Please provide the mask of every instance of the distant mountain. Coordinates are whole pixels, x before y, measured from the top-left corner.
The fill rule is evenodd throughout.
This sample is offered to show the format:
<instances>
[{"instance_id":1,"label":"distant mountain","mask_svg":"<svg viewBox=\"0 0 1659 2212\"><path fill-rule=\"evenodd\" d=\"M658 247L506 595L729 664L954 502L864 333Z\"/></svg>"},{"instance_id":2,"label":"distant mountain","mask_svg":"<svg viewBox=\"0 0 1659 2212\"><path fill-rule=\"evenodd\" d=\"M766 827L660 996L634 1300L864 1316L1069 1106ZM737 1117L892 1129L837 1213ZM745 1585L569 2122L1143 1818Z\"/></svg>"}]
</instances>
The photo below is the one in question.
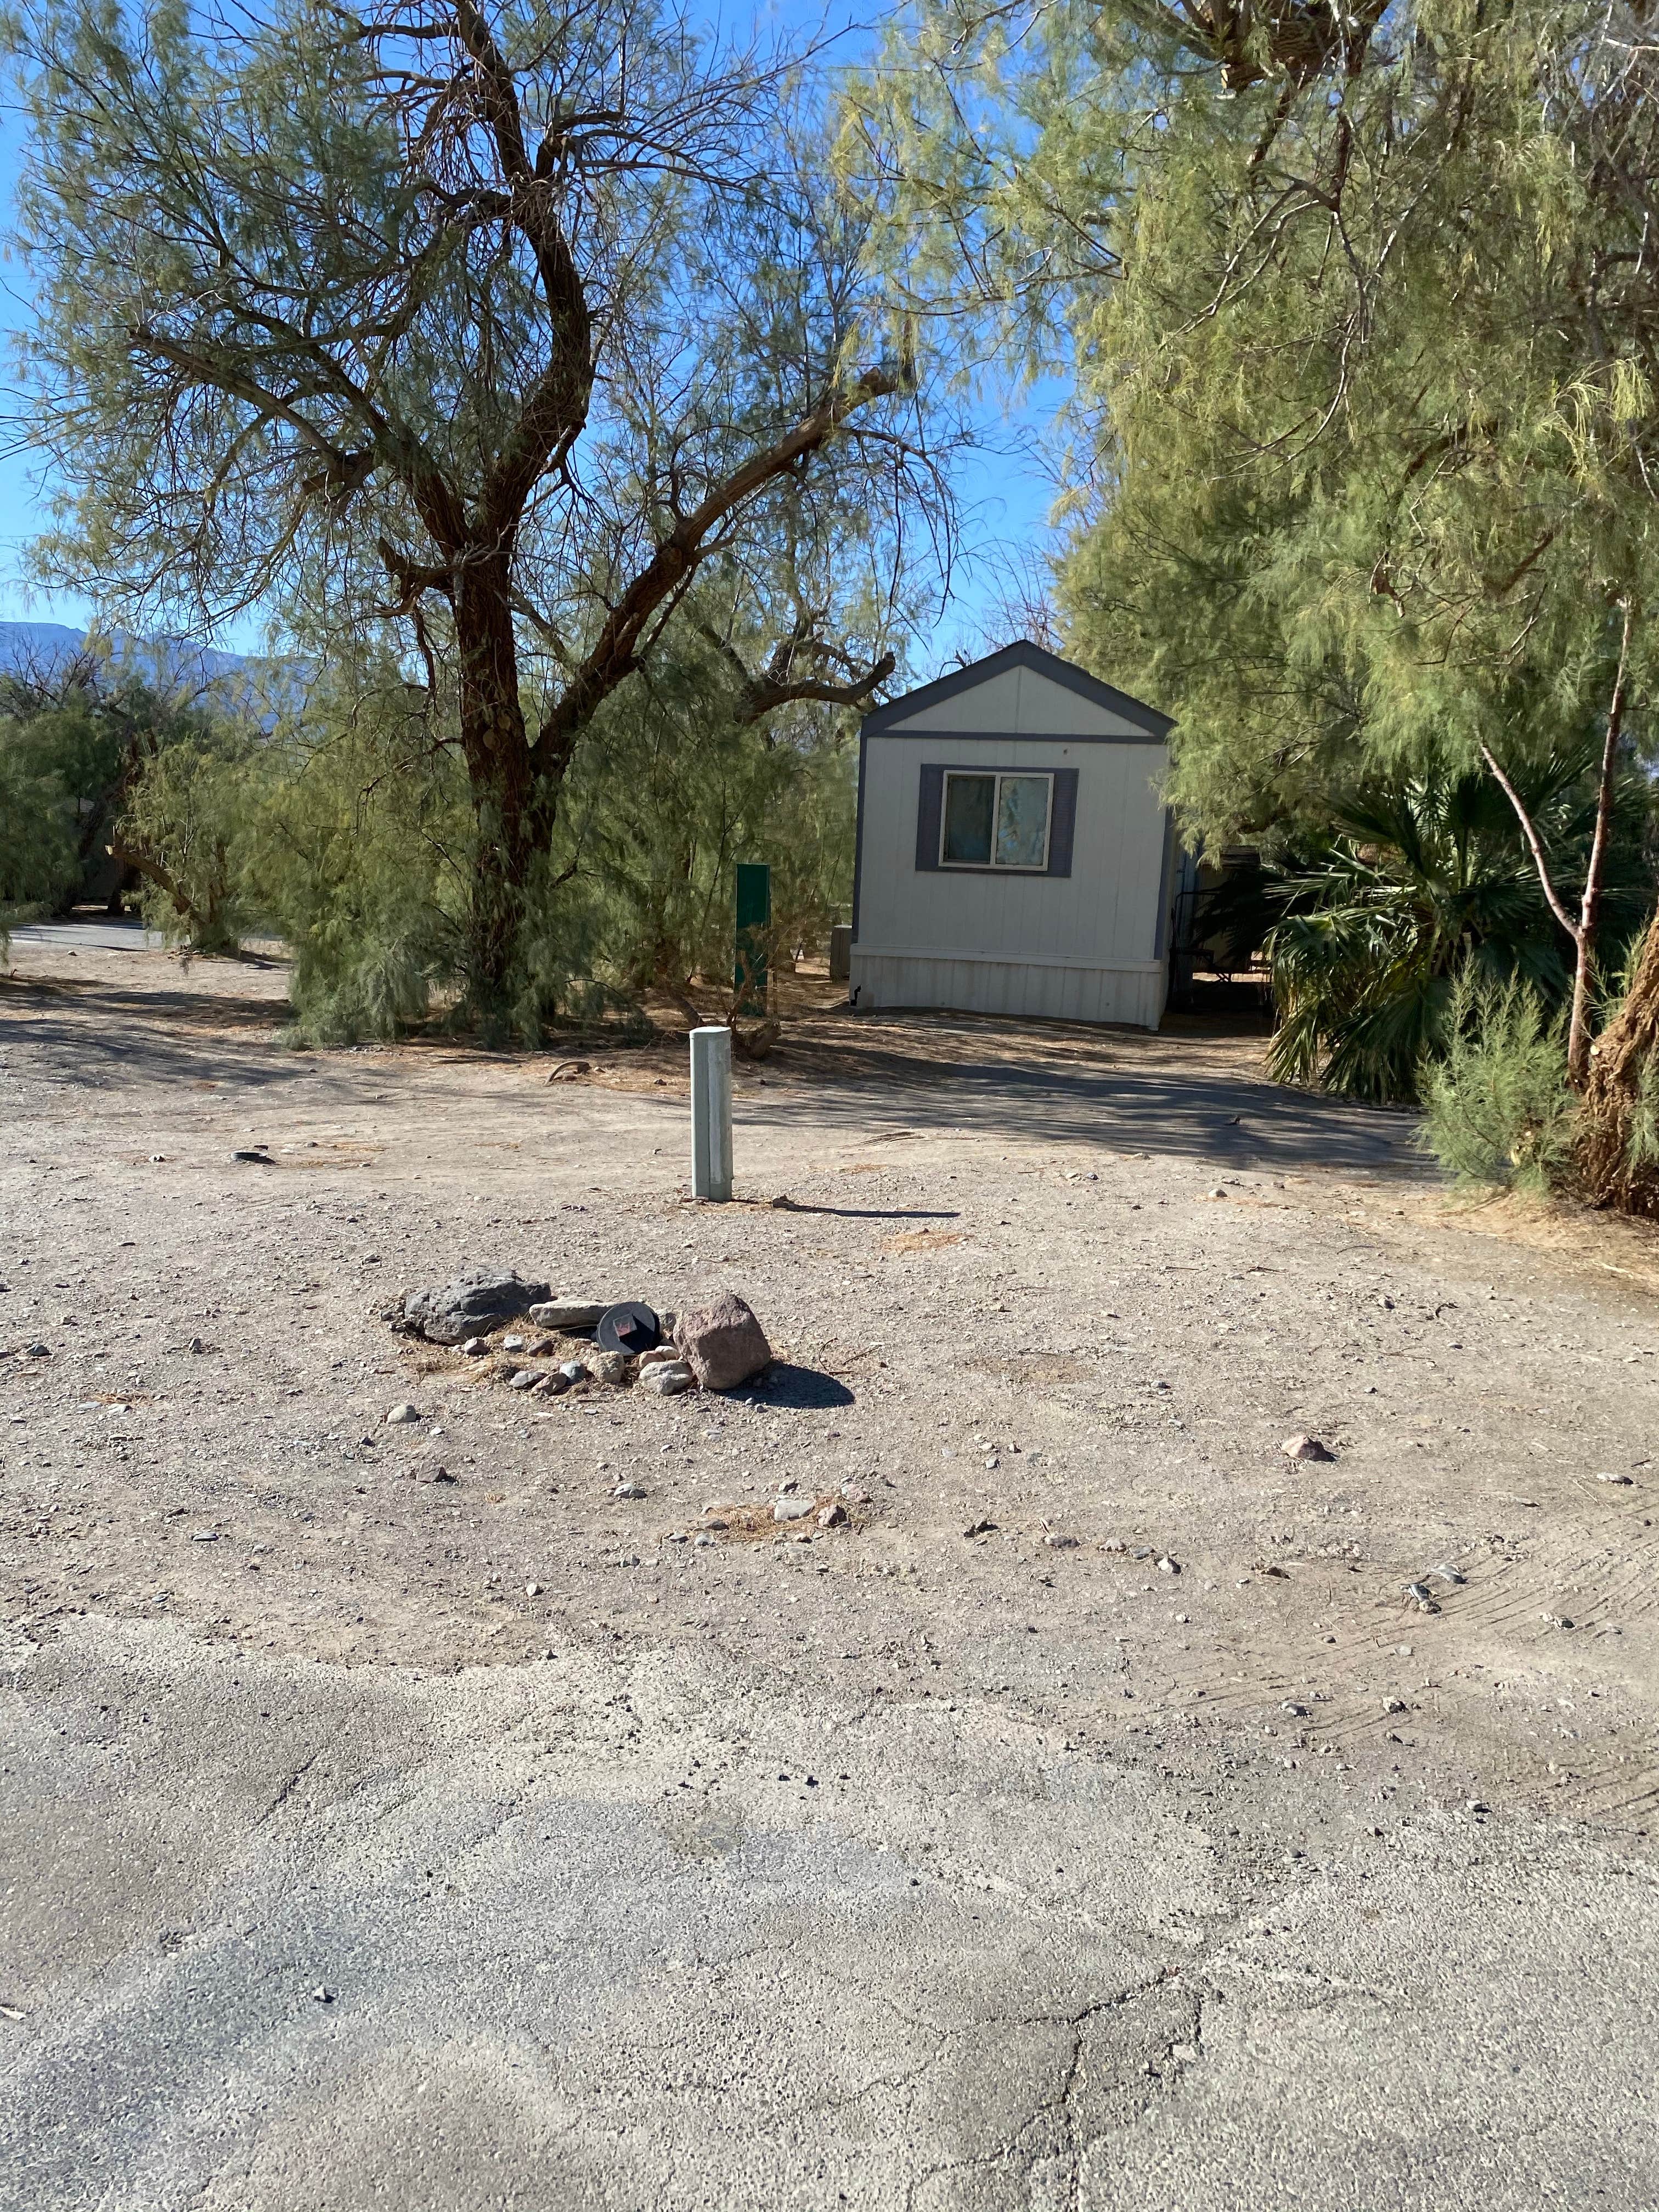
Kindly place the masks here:
<instances>
[{"instance_id":1,"label":"distant mountain","mask_svg":"<svg viewBox=\"0 0 1659 2212\"><path fill-rule=\"evenodd\" d=\"M132 638L118 634L111 639L97 641L95 650L107 656L113 672L135 674L165 689L190 688L245 676L252 658L183 640ZM82 653L88 647L88 633L70 626L49 622L0 621L0 673L45 672Z\"/></svg>"}]
</instances>

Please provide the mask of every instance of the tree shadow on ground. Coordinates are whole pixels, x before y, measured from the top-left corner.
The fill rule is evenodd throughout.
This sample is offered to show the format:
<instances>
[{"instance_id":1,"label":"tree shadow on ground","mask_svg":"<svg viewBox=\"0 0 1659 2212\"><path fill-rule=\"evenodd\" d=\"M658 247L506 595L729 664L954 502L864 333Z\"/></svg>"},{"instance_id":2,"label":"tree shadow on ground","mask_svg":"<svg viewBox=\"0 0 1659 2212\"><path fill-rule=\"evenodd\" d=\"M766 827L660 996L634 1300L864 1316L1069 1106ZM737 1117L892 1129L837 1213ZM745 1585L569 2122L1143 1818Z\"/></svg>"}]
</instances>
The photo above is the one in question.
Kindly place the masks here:
<instances>
[{"instance_id":1,"label":"tree shadow on ground","mask_svg":"<svg viewBox=\"0 0 1659 2212\"><path fill-rule=\"evenodd\" d=\"M1279 1085L1237 1064L1236 1033L1156 1034L956 1017L884 1015L860 1034L860 1016L817 1023L787 1046L792 1071L811 1085L813 1118L857 1126L872 1143L942 1133L1200 1158L1222 1170L1358 1172L1405 1181L1432 1178L1436 1170L1416 1146L1417 1115ZM801 1102L743 1093L741 1120L787 1127Z\"/></svg>"},{"instance_id":2,"label":"tree shadow on ground","mask_svg":"<svg viewBox=\"0 0 1659 2212\"><path fill-rule=\"evenodd\" d=\"M49 988L25 984L0 1001L29 1018L15 1034L57 1079L95 1090L114 1087L135 1077L171 1084L209 1080L224 1089L261 1089L291 1081L309 1070L307 1058L283 1050L279 1032L289 1010L272 1000L155 991L129 994L99 986L63 986L55 981Z\"/></svg>"},{"instance_id":3,"label":"tree shadow on ground","mask_svg":"<svg viewBox=\"0 0 1659 2212\"><path fill-rule=\"evenodd\" d=\"M839 1218L903 1221L936 1221L959 1219L958 1211L921 1208L863 1208L836 1206L788 1199L769 1201L769 1209L805 1215L832 1216Z\"/></svg>"},{"instance_id":4,"label":"tree shadow on ground","mask_svg":"<svg viewBox=\"0 0 1659 2212\"><path fill-rule=\"evenodd\" d=\"M948 1133L1019 1145L1194 1158L1220 1171L1355 1174L1398 1182L1433 1181L1436 1171L1416 1146L1417 1116L1274 1085L1261 1073L1259 1030L1185 1017L1158 1033L932 1012L860 1013L820 1007L792 1022L766 1076L739 1069L736 1105L738 1124L797 1137L805 1123L866 1146ZM337 1048L300 1054L284 1049L280 1032L289 1012L281 996L234 988L243 979L214 973L210 988L146 987L165 955L132 961L132 984L58 976L0 982L0 1015L25 1014L15 1032L57 1079L96 1091L137 1079L255 1093L280 1091L308 1073L382 1085L441 1065L465 1087L495 1069L526 1064L449 1035L407 1040L422 1056L396 1073ZM665 1035L628 1055L643 1072L683 1073L684 1039ZM815 1206L798 1201L787 1210L888 1218L930 1218L918 1210Z\"/></svg>"}]
</instances>

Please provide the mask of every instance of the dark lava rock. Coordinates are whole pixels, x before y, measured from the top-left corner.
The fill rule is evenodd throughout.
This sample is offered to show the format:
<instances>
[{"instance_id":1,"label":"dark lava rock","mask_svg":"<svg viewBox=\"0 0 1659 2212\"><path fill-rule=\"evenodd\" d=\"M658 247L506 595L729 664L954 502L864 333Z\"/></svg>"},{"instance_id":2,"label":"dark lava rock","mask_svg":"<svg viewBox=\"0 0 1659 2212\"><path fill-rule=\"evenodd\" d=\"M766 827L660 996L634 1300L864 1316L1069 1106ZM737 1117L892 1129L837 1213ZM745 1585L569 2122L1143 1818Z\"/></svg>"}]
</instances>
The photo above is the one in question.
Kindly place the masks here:
<instances>
[{"instance_id":1,"label":"dark lava rock","mask_svg":"<svg viewBox=\"0 0 1659 2212\"><path fill-rule=\"evenodd\" d=\"M532 1304L546 1301L551 1294L547 1282L526 1280L514 1271L481 1269L466 1272L445 1285L427 1287L405 1294L401 1318L406 1330L438 1344L453 1345L525 1314Z\"/></svg>"}]
</instances>

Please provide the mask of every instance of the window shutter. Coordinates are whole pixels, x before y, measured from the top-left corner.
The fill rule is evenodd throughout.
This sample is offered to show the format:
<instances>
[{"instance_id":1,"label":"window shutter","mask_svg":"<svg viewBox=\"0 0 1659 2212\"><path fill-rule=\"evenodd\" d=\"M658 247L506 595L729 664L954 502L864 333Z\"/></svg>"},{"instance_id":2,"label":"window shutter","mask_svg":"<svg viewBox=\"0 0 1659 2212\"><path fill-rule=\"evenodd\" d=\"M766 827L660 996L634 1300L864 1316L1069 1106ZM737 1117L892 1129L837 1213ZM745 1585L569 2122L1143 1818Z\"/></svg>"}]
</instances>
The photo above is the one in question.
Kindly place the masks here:
<instances>
[{"instance_id":1,"label":"window shutter","mask_svg":"<svg viewBox=\"0 0 1659 2212\"><path fill-rule=\"evenodd\" d=\"M940 845L944 765L924 765L921 768L915 866L918 871L938 871Z\"/></svg>"},{"instance_id":2,"label":"window shutter","mask_svg":"<svg viewBox=\"0 0 1659 2212\"><path fill-rule=\"evenodd\" d=\"M1070 877L1072 871L1079 771L1073 768L1054 770L1047 874L1052 877Z\"/></svg>"}]
</instances>

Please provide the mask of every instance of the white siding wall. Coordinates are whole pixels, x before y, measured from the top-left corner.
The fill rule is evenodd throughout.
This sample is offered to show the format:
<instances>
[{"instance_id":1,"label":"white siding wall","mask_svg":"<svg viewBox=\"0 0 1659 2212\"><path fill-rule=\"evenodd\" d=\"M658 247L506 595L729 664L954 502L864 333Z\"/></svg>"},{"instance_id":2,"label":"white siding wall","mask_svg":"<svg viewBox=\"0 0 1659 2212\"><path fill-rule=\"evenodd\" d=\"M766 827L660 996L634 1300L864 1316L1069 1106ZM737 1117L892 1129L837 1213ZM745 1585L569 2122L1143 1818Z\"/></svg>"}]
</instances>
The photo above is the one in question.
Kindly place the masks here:
<instances>
[{"instance_id":1,"label":"white siding wall","mask_svg":"<svg viewBox=\"0 0 1659 2212\"><path fill-rule=\"evenodd\" d=\"M858 932L853 951L852 983L861 1006L928 1005L1156 1026L1164 1004L1164 963L1159 956L1159 909L1169 830L1160 793L1169 761L1163 744L1109 741L1129 727L1107 709L1026 670L1012 670L865 740ZM915 858L921 769L927 764L972 768L1076 769L1079 777L1072 872L1068 878L917 870Z\"/></svg>"}]
</instances>

